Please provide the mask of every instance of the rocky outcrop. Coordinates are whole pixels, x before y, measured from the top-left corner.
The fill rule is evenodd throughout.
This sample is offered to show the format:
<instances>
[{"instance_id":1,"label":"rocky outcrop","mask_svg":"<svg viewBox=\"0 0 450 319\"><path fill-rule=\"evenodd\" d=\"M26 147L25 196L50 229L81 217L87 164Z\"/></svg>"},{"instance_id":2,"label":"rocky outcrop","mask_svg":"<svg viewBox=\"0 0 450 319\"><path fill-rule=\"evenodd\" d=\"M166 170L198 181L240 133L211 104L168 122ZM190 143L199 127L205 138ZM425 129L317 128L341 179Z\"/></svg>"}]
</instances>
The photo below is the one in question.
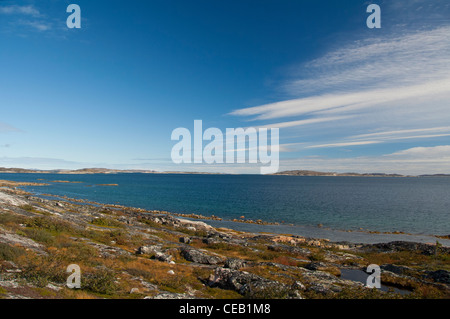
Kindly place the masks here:
<instances>
[{"instance_id":1,"label":"rocky outcrop","mask_svg":"<svg viewBox=\"0 0 450 319\"><path fill-rule=\"evenodd\" d=\"M380 267L384 273L388 273L392 276L423 284L427 284L430 280L434 282L434 285L442 287L441 283L442 284L446 285L448 290L450 287L450 272L442 269L434 271L422 270L421 271L410 267L399 265L390 264L386 264L380 266Z\"/></svg>"},{"instance_id":2,"label":"rocky outcrop","mask_svg":"<svg viewBox=\"0 0 450 319\"><path fill-rule=\"evenodd\" d=\"M442 283L448 285L450 285L450 272L446 270L439 270L435 271L427 271L425 277L426 278L432 279L434 281L438 283Z\"/></svg>"},{"instance_id":3,"label":"rocky outcrop","mask_svg":"<svg viewBox=\"0 0 450 319\"><path fill-rule=\"evenodd\" d=\"M105 245L103 244L90 241L86 241L85 243L97 249L98 252L101 257L106 258L116 258L120 256L131 256L131 253L119 247Z\"/></svg>"},{"instance_id":4,"label":"rocky outcrop","mask_svg":"<svg viewBox=\"0 0 450 319\"><path fill-rule=\"evenodd\" d=\"M10 195L3 192L0 192L0 203L3 203L15 206L20 206L29 204L27 202L21 199L16 196Z\"/></svg>"},{"instance_id":5,"label":"rocky outcrop","mask_svg":"<svg viewBox=\"0 0 450 319\"><path fill-rule=\"evenodd\" d=\"M189 244L191 243L191 238L189 237L180 237L179 240L180 243Z\"/></svg>"},{"instance_id":6,"label":"rocky outcrop","mask_svg":"<svg viewBox=\"0 0 450 319\"><path fill-rule=\"evenodd\" d=\"M309 249L286 245L280 244L276 244L274 245L269 245L268 248L269 250L277 252L287 252L294 255L307 256L311 254L311 252Z\"/></svg>"},{"instance_id":7,"label":"rocky outcrop","mask_svg":"<svg viewBox=\"0 0 450 319\"><path fill-rule=\"evenodd\" d=\"M436 254L436 246L431 244L427 244L411 242L399 241L394 241L394 242L374 244L375 245L366 245L362 246L362 249L371 250L378 250L386 252L411 251L419 252L425 255L432 255ZM450 247L440 247L438 251L442 253L449 254L450 252Z\"/></svg>"},{"instance_id":8,"label":"rocky outcrop","mask_svg":"<svg viewBox=\"0 0 450 319\"><path fill-rule=\"evenodd\" d=\"M47 255L47 253L44 249L45 247L41 244L40 244L29 238L21 236L12 232L6 230L2 228L0 228L0 243L3 243L13 245L17 245L23 247L23 248L32 250L41 255Z\"/></svg>"},{"instance_id":9,"label":"rocky outcrop","mask_svg":"<svg viewBox=\"0 0 450 319\"><path fill-rule=\"evenodd\" d=\"M153 245L149 246L142 246L137 249L136 254L141 255L139 254L153 255L158 253L162 253L162 246L158 245Z\"/></svg>"},{"instance_id":10,"label":"rocky outcrop","mask_svg":"<svg viewBox=\"0 0 450 319\"><path fill-rule=\"evenodd\" d=\"M180 218L176 218L172 216L168 215L154 215L147 214L143 215L140 215L141 218L146 219L158 224L169 226L176 228L184 228L191 231L202 231L209 232L207 231L215 232L214 228L201 221L193 221L185 219Z\"/></svg>"},{"instance_id":11,"label":"rocky outcrop","mask_svg":"<svg viewBox=\"0 0 450 319\"><path fill-rule=\"evenodd\" d=\"M162 292L153 297L146 297L143 299L195 299L191 296L186 294L174 293L166 292Z\"/></svg>"},{"instance_id":12,"label":"rocky outcrop","mask_svg":"<svg viewBox=\"0 0 450 319\"><path fill-rule=\"evenodd\" d=\"M167 249L162 249L164 248L160 245L152 245L148 246L140 246L136 252L137 255L145 254L143 255L150 255L151 258L159 261L166 262L170 263L173 259L173 256L167 253Z\"/></svg>"},{"instance_id":13,"label":"rocky outcrop","mask_svg":"<svg viewBox=\"0 0 450 319\"><path fill-rule=\"evenodd\" d=\"M233 290L246 297L282 297L280 296L289 297L300 297L299 292L288 286L277 281L267 279L247 272L225 268L220 268L220 267L215 270L214 274L210 276L208 283L209 287L220 287L218 288Z\"/></svg>"},{"instance_id":14,"label":"rocky outcrop","mask_svg":"<svg viewBox=\"0 0 450 319\"><path fill-rule=\"evenodd\" d=\"M210 265L215 265L220 264L224 262L224 258L220 256L207 254L197 249L187 248L189 247L183 247L180 252L184 259L196 263Z\"/></svg>"},{"instance_id":15,"label":"rocky outcrop","mask_svg":"<svg viewBox=\"0 0 450 319\"><path fill-rule=\"evenodd\" d=\"M238 270L245 267L254 265L253 264L253 263L240 259L236 258L227 258L224 265L224 268L228 268L234 270Z\"/></svg>"},{"instance_id":16,"label":"rocky outcrop","mask_svg":"<svg viewBox=\"0 0 450 319\"><path fill-rule=\"evenodd\" d=\"M383 264L385 265L381 265L380 268L385 271L388 271L394 273L398 275L410 275L416 272L418 272L412 268L405 266L396 265L392 264Z\"/></svg>"}]
</instances>

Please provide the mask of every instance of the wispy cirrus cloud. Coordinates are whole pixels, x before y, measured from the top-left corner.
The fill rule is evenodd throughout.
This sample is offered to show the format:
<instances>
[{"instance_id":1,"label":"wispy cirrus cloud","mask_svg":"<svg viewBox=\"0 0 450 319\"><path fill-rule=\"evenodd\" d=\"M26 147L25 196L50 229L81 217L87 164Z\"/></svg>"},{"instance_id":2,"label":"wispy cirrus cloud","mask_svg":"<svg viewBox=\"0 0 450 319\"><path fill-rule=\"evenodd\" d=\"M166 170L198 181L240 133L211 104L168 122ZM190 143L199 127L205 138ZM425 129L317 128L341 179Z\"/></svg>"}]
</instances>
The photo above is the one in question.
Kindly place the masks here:
<instances>
[{"instance_id":1,"label":"wispy cirrus cloud","mask_svg":"<svg viewBox=\"0 0 450 319\"><path fill-rule=\"evenodd\" d=\"M413 140L428 139L442 137L450 137L450 127L435 127L437 128L416 129L392 131L387 131L351 136L340 141L326 144L318 144L305 146L306 149L319 148L331 148L349 146L354 146L375 144L379 144L385 142L415 139Z\"/></svg>"},{"instance_id":2,"label":"wispy cirrus cloud","mask_svg":"<svg viewBox=\"0 0 450 319\"><path fill-rule=\"evenodd\" d=\"M21 132L23 131L6 123L1 123L0 121L0 133L15 132Z\"/></svg>"},{"instance_id":3,"label":"wispy cirrus cloud","mask_svg":"<svg viewBox=\"0 0 450 319\"><path fill-rule=\"evenodd\" d=\"M443 158L449 160L450 165L450 145L441 145L443 146L427 147L416 147L396 152L390 155L398 158L402 157L407 157L413 160L424 160L428 159L437 160L443 160Z\"/></svg>"},{"instance_id":4,"label":"wispy cirrus cloud","mask_svg":"<svg viewBox=\"0 0 450 319\"><path fill-rule=\"evenodd\" d=\"M330 52L321 57L303 64L297 71L301 74L305 74L309 76L291 79L283 85L283 89L295 96L301 94L313 94L317 92L343 92L356 90L365 90L387 88L392 88L393 82L398 87L407 87L413 85L418 85L448 77L450 66L450 58L448 54L450 47L448 37L450 26L441 26L433 29L382 37L364 39Z\"/></svg>"},{"instance_id":5,"label":"wispy cirrus cloud","mask_svg":"<svg viewBox=\"0 0 450 319\"><path fill-rule=\"evenodd\" d=\"M22 20L18 20L17 23L17 25L28 27L37 31L46 31L51 29L52 27L53 26L49 23L44 21L32 21Z\"/></svg>"},{"instance_id":6,"label":"wispy cirrus cloud","mask_svg":"<svg viewBox=\"0 0 450 319\"><path fill-rule=\"evenodd\" d=\"M260 106L236 110L230 113L231 115L244 116L255 116L252 120L263 120L295 116L307 115L328 114L333 113L335 114L353 112L363 109L387 103L429 96L435 96L439 94L450 92L450 77L442 79L410 86L387 88L372 90L366 90L353 93L342 93L328 94L284 101Z\"/></svg>"},{"instance_id":7,"label":"wispy cirrus cloud","mask_svg":"<svg viewBox=\"0 0 450 319\"><path fill-rule=\"evenodd\" d=\"M12 5L4 6L0 5L0 15L8 18L3 20L8 23L3 25L3 28L11 32L22 32L28 30L36 31L40 32L52 30L53 23L33 5Z\"/></svg>"},{"instance_id":8,"label":"wispy cirrus cloud","mask_svg":"<svg viewBox=\"0 0 450 319\"><path fill-rule=\"evenodd\" d=\"M309 74L305 77L290 78L281 88L295 98L259 106L234 110L229 114L256 121L264 121L263 127L278 127L308 134L309 142L304 148L340 147L376 144L409 139L426 139L449 136L446 124L450 123L449 103L450 99L450 47L450 26L440 26L430 30L423 30L400 36L396 35L359 41L330 52L314 60L307 62L298 70L298 74ZM314 124L315 133L311 134L310 127L307 132L304 124ZM277 118L285 121L273 122Z\"/></svg>"},{"instance_id":9,"label":"wispy cirrus cloud","mask_svg":"<svg viewBox=\"0 0 450 319\"><path fill-rule=\"evenodd\" d=\"M30 16L37 17L41 15L38 9L31 5L26 5L22 6L18 5L10 5L8 6L0 6L0 14L9 15L25 15Z\"/></svg>"},{"instance_id":10,"label":"wispy cirrus cloud","mask_svg":"<svg viewBox=\"0 0 450 319\"><path fill-rule=\"evenodd\" d=\"M345 172L370 173L398 173L408 175L450 173L450 145L442 145L433 147L415 147L384 155L363 156L343 158L336 158L320 156L310 156L301 158L280 160L280 171L302 168L307 170Z\"/></svg>"}]
</instances>

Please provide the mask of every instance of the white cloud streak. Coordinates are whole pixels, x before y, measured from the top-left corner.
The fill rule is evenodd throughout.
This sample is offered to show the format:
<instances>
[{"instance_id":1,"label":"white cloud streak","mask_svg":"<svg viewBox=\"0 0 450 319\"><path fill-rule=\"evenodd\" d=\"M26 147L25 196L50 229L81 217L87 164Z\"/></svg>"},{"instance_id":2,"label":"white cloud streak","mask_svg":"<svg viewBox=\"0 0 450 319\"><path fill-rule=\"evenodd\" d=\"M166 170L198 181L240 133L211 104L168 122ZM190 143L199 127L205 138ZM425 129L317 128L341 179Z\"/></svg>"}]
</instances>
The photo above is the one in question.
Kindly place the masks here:
<instances>
[{"instance_id":1,"label":"white cloud streak","mask_svg":"<svg viewBox=\"0 0 450 319\"><path fill-rule=\"evenodd\" d=\"M396 173L409 175L450 173L450 145L443 145L434 147L416 147L389 154L377 156L365 156L349 158L340 158L322 157L314 156L295 159L289 159L281 160L280 167L281 171L285 170L300 169L330 172L331 171L343 173L346 172L369 173Z\"/></svg>"},{"instance_id":2,"label":"white cloud streak","mask_svg":"<svg viewBox=\"0 0 450 319\"><path fill-rule=\"evenodd\" d=\"M319 58L304 64L297 73L311 76L292 80L283 85L290 95L302 97L259 106L234 110L231 115L249 118L254 121L271 121L261 127L276 127L295 130L303 136L308 136L308 144L304 148L342 147L375 144L392 141L440 138L450 136L450 130L446 124L450 123L449 101L450 97L450 26L441 26L432 30L418 31L405 35L363 40L330 52ZM274 122L275 119L290 119L282 122ZM310 124L307 132L302 126Z\"/></svg>"},{"instance_id":3,"label":"white cloud streak","mask_svg":"<svg viewBox=\"0 0 450 319\"><path fill-rule=\"evenodd\" d=\"M10 125L6 123L1 123L0 121L0 133L15 132L22 132L21 130Z\"/></svg>"},{"instance_id":4,"label":"white cloud streak","mask_svg":"<svg viewBox=\"0 0 450 319\"><path fill-rule=\"evenodd\" d=\"M46 31L51 29L51 25L49 23L41 21L33 21L19 20L17 23L17 24L29 27L37 31Z\"/></svg>"},{"instance_id":5,"label":"white cloud streak","mask_svg":"<svg viewBox=\"0 0 450 319\"><path fill-rule=\"evenodd\" d=\"M331 52L302 66L302 71L314 76L292 80L285 84L285 89L293 95L315 92L319 90L336 91L345 91L353 87L369 89L374 88L391 88L393 83L397 86L408 86L426 83L448 77L450 66L450 44L448 38L450 27L444 26L431 30L414 32L410 34L403 34L389 38L380 38L363 40Z\"/></svg>"},{"instance_id":6,"label":"white cloud streak","mask_svg":"<svg viewBox=\"0 0 450 319\"><path fill-rule=\"evenodd\" d=\"M22 15L33 16L35 17L40 16L40 12L34 7L30 5L22 6L16 5L12 5L10 6L0 6L0 14L11 15Z\"/></svg>"},{"instance_id":7,"label":"white cloud streak","mask_svg":"<svg viewBox=\"0 0 450 319\"><path fill-rule=\"evenodd\" d=\"M10 6L0 6L0 15L6 16L5 17L5 21L8 21L6 18L9 18L9 23L5 23L1 26L7 30L17 32L23 32L24 27L26 29L41 32L48 31L52 29L52 24L47 17L38 10L35 6L31 5L12 5Z\"/></svg>"}]
</instances>

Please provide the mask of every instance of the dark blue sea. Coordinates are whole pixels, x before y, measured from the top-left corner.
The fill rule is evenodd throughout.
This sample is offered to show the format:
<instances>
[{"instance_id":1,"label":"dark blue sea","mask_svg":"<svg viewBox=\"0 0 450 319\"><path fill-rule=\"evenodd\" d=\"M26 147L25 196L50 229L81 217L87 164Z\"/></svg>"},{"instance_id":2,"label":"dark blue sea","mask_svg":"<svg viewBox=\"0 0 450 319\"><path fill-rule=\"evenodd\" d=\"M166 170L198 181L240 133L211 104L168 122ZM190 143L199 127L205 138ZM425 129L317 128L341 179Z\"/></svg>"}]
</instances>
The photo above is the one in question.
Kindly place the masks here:
<instances>
[{"instance_id":1,"label":"dark blue sea","mask_svg":"<svg viewBox=\"0 0 450 319\"><path fill-rule=\"evenodd\" d=\"M325 228L337 230L357 230L361 229L384 232L400 231L415 234L450 235L450 177L312 177L290 176L234 175L147 174L100 174L84 175L62 174L8 174L2 173L0 179L49 183L49 186L23 187L27 190L37 194L51 194L94 201L102 203L117 204L154 210L163 210L178 213L193 213L209 216L213 215L228 219L238 218L243 215L248 219L287 223L302 226L316 226L320 223ZM82 183L57 183L53 180L77 181ZM98 184L118 184L118 186L102 186Z\"/></svg>"}]
</instances>

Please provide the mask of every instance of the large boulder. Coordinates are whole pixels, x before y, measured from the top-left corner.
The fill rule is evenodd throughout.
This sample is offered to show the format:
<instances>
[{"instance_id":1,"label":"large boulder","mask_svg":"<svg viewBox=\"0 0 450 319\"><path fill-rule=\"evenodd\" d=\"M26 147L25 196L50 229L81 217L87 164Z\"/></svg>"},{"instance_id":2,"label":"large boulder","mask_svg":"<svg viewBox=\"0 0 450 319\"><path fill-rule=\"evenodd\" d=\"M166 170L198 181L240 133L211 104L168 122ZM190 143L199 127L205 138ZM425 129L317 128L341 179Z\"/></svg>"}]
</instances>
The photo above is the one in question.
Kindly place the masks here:
<instances>
[{"instance_id":1,"label":"large boulder","mask_svg":"<svg viewBox=\"0 0 450 319\"><path fill-rule=\"evenodd\" d=\"M228 268L234 270L238 270L245 267L249 266L251 263L247 261L241 259L235 258L227 258L224 265L224 268Z\"/></svg>"},{"instance_id":2,"label":"large boulder","mask_svg":"<svg viewBox=\"0 0 450 319\"><path fill-rule=\"evenodd\" d=\"M152 245L148 246L142 246L137 249L136 254L137 254L156 255L158 253L162 253L162 247L158 245Z\"/></svg>"},{"instance_id":3,"label":"large boulder","mask_svg":"<svg viewBox=\"0 0 450 319\"><path fill-rule=\"evenodd\" d=\"M191 243L191 238L189 237L180 237L179 240L180 243L189 244Z\"/></svg>"},{"instance_id":4,"label":"large boulder","mask_svg":"<svg viewBox=\"0 0 450 319\"><path fill-rule=\"evenodd\" d=\"M162 246L158 245L151 245L149 246L143 246L139 247L136 253L137 254L139 254L150 255L152 259L155 259L159 261L166 262L170 262L173 260L173 256L167 253L167 249L163 249Z\"/></svg>"},{"instance_id":5,"label":"large boulder","mask_svg":"<svg viewBox=\"0 0 450 319\"><path fill-rule=\"evenodd\" d=\"M224 258L216 255L210 255L203 252L199 250L186 247L181 248L181 255L188 261L195 262L195 263L211 265L216 265L224 262Z\"/></svg>"}]
</instances>

